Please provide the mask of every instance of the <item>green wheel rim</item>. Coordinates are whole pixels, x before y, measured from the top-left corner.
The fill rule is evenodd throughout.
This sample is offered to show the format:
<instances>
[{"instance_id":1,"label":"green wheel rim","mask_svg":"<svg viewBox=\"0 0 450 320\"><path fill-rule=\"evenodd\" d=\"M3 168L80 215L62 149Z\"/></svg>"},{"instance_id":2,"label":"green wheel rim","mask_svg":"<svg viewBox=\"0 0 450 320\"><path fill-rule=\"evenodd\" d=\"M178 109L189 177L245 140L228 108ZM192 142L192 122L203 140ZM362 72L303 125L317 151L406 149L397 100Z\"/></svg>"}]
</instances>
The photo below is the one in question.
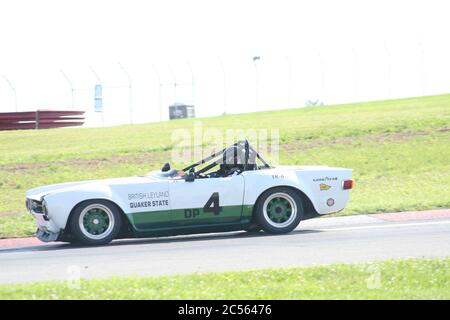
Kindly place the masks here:
<instances>
[{"instance_id":1,"label":"green wheel rim","mask_svg":"<svg viewBox=\"0 0 450 320\"><path fill-rule=\"evenodd\" d=\"M92 204L83 209L80 215L79 220L79 226L82 233L87 237L94 240L99 240L103 239L109 235L112 231L115 222L114 217L111 210L107 206L100 204Z\"/></svg>"},{"instance_id":2,"label":"green wheel rim","mask_svg":"<svg viewBox=\"0 0 450 320\"><path fill-rule=\"evenodd\" d=\"M271 221L278 223L283 223L289 220L289 219L292 214L292 207L289 202L289 201L284 198L280 197L276 197L271 200L267 205L267 209L268 215Z\"/></svg>"},{"instance_id":3,"label":"green wheel rim","mask_svg":"<svg viewBox=\"0 0 450 320\"><path fill-rule=\"evenodd\" d=\"M275 193L269 196L265 201L263 205L263 213L264 217L268 223L274 227L279 228L283 228L289 226L295 219L297 215L297 206L295 201L288 193Z\"/></svg>"},{"instance_id":4,"label":"green wheel rim","mask_svg":"<svg viewBox=\"0 0 450 320\"><path fill-rule=\"evenodd\" d=\"M83 219L83 225L87 232L88 232L93 235L98 235L102 233L107 229L110 222L107 214L102 210L98 208L94 208L94 209L89 210L85 215Z\"/></svg>"}]
</instances>

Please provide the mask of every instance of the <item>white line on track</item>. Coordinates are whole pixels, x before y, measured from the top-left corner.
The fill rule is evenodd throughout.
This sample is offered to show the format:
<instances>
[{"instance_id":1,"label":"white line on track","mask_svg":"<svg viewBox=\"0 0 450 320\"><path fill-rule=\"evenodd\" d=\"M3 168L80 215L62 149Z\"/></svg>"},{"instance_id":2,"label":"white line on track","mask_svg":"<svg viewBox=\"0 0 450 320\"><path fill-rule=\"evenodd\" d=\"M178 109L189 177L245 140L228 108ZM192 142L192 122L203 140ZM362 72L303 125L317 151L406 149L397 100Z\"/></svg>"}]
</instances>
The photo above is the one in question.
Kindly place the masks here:
<instances>
[{"instance_id":1,"label":"white line on track","mask_svg":"<svg viewBox=\"0 0 450 320\"><path fill-rule=\"evenodd\" d=\"M394 228L409 227L414 226L433 225L442 224L440 225L446 224L450 224L450 220L448 221L439 221L427 222L413 223L393 224L381 225L363 226L351 227L333 228L329 228L319 229L317 230L324 231L341 231L354 230L373 229Z\"/></svg>"}]
</instances>

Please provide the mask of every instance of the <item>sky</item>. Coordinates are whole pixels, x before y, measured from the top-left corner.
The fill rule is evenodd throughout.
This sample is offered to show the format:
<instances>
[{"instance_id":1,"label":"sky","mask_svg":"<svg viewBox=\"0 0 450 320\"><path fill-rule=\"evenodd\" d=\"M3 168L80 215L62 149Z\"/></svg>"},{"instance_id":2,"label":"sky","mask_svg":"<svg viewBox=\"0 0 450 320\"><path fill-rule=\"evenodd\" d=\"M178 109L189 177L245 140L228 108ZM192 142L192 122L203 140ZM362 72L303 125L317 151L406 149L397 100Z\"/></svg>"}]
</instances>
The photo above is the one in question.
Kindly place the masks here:
<instances>
[{"instance_id":1,"label":"sky","mask_svg":"<svg viewBox=\"0 0 450 320\"><path fill-rule=\"evenodd\" d=\"M73 90L73 108L87 111L87 125L109 125L159 121L168 119L168 106L175 102L195 105L197 117L201 117L232 113L300 107L310 102L332 104L447 93L450 88L450 44L447 40L450 29L450 5L444 1L363 1L327 1L249 1L188 1L170 0L160 1L114 0L106 1L0 0L0 112L14 111L16 107L15 90L18 111L41 109L72 109L71 86ZM94 112L94 88L97 83L103 86L103 114Z\"/></svg>"}]
</instances>

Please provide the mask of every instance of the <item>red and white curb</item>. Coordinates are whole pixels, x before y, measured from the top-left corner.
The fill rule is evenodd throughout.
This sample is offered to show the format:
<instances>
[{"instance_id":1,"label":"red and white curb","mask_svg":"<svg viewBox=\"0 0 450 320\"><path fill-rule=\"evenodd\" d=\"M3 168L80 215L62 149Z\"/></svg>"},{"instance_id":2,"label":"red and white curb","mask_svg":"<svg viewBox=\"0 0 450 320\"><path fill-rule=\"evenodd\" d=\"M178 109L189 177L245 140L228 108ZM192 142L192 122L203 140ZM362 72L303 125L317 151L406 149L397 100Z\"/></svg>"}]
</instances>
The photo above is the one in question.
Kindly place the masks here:
<instances>
[{"instance_id":1,"label":"red and white curb","mask_svg":"<svg viewBox=\"0 0 450 320\"><path fill-rule=\"evenodd\" d=\"M41 241L34 237L26 237L22 238L16 238L4 239L0 239L0 248L9 248L22 247L35 246L39 246L46 245L46 243L41 242Z\"/></svg>"},{"instance_id":2,"label":"red and white curb","mask_svg":"<svg viewBox=\"0 0 450 320\"><path fill-rule=\"evenodd\" d=\"M429 219L450 218L450 209L442 209L440 210L416 211L400 212L396 213L376 214L375 217L382 220L391 222L406 221L425 220Z\"/></svg>"}]
</instances>

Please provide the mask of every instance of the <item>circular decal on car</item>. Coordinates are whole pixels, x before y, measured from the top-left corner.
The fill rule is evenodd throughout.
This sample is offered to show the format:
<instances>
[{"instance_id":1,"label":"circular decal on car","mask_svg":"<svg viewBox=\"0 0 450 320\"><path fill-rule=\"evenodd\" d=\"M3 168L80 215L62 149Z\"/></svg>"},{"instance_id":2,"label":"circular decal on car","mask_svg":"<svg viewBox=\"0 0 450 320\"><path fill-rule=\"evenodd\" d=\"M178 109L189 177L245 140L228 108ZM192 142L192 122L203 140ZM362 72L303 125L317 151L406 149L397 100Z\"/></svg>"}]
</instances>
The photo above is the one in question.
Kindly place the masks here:
<instances>
[{"instance_id":1,"label":"circular decal on car","mask_svg":"<svg viewBox=\"0 0 450 320\"><path fill-rule=\"evenodd\" d=\"M329 198L327 201L327 205L331 207L332 206L333 206L335 202L333 198Z\"/></svg>"}]
</instances>

